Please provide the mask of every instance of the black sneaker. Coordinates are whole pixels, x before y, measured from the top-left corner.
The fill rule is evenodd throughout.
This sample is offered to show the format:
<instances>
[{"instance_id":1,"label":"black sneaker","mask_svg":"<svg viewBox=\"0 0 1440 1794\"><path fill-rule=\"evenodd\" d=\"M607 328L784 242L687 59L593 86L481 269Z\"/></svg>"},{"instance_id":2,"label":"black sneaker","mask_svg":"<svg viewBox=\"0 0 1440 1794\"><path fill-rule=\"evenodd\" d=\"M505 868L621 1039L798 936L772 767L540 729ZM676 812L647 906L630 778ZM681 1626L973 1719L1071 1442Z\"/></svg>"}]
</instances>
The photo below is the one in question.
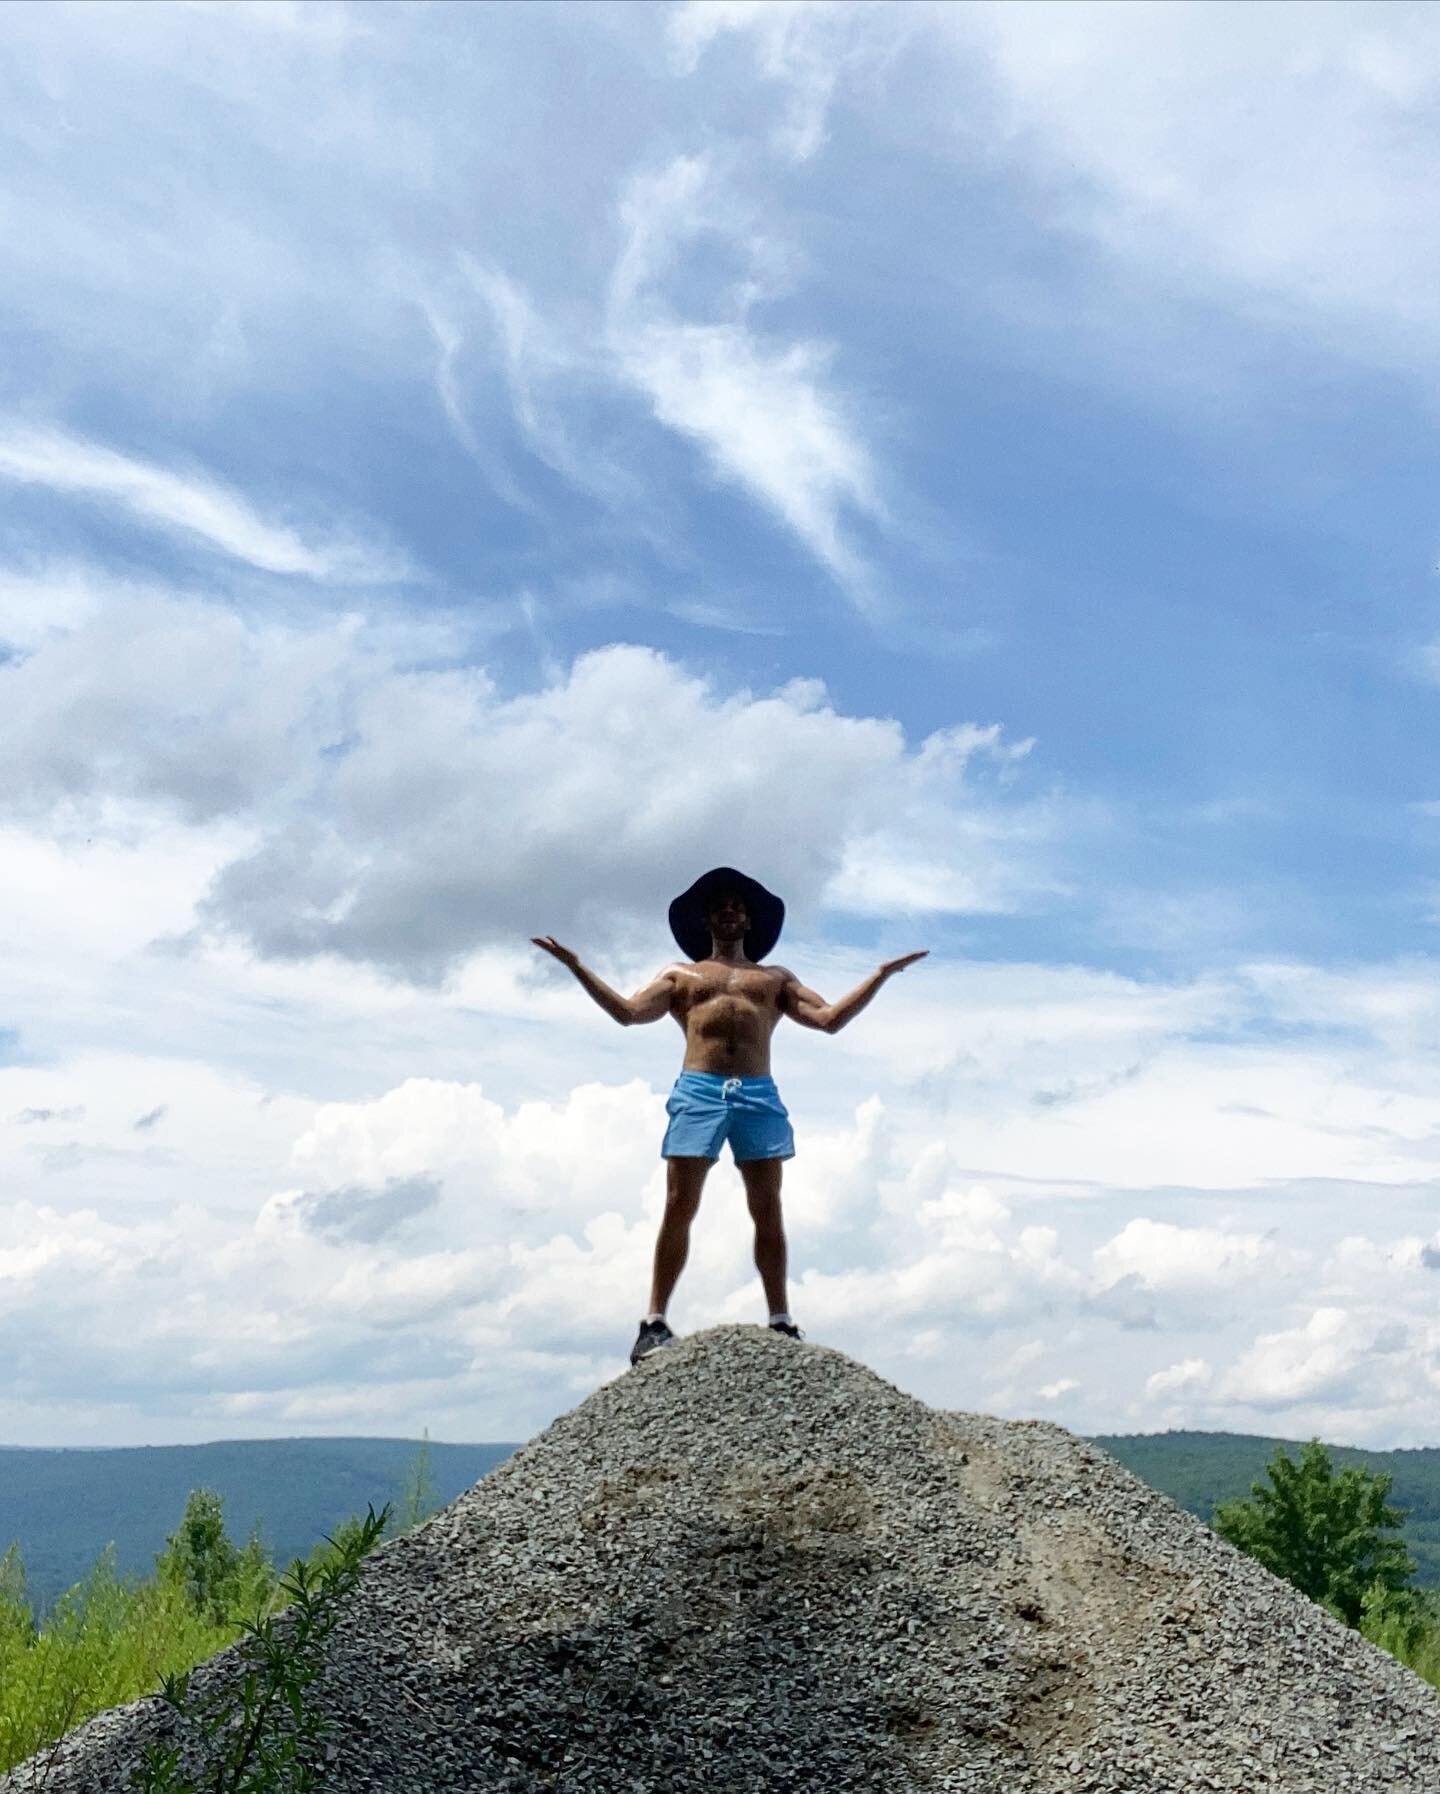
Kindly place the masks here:
<instances>
[{"instance_id":1,"label":"black sneaker","mask_svg":"<svg viewBox=\"0 0 1440 1794\"><path fill-rule=\"evenodd\" d=\"M770 1330L783 1334L788 1337L798 1340L803 1340L804 1336L800 1329L792 1322L770 1321L769 1326Z\"/></svg>"},{"instance_id":2,"label":"black sneaker","mask_svg":"<svg viewBox=\"0 0 1440 1794\"><path fill-rule=\"evenodd\" d=\"M645 1320L641 1322L638 1336L630 1354L630 1361L633 1367L644 1356L672 1342L675 1337L665 1320L652 1321Z\"/></svg>"}]
</instances>

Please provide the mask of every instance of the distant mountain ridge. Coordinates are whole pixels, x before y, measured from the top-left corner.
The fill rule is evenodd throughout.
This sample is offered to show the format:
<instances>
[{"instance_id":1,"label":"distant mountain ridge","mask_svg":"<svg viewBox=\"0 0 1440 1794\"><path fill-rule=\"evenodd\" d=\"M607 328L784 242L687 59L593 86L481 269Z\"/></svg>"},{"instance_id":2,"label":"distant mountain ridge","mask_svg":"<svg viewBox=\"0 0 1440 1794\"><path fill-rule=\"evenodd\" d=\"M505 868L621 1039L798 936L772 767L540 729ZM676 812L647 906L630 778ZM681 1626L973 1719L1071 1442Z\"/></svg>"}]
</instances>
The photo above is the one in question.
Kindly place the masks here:
<instances>
[{"instance_id":1,"label":"distant mountain ridge","mask_svg":"<svg viewBox=\"0 0 1440 1794\"><path fill-rule=\"evenodd\" d=\"M228 1534L242 1545L256 1522L277 1566L303 1555L347 1516L388 1500L400 1503L422 1441L402 1438L321 1438L215 1441L197 1445L118 1447L0 1447L0 1551L18 1541L31 1602L37 1613L47 1612L56 1597L86 1574L108 1542L114 1541L120 1571L144 1575L152 1572L154 1555L179 1524L190 1489L204 1486L222 1495ZM429 1442L429 1460L435 1506L447 1504L513 1453L513 1444Z\"/></svg>"}]
</instances>

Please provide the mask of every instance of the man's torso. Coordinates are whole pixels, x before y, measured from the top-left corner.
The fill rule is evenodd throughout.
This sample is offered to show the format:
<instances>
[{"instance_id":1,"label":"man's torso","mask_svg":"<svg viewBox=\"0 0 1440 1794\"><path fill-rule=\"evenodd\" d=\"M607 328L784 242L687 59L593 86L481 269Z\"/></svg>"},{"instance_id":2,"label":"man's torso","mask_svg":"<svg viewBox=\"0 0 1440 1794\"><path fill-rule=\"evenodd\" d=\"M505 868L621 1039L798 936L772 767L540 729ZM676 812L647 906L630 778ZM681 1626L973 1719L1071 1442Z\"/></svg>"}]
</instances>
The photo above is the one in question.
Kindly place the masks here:
<instances>
[{"instance_id":1,"label":"man's torso","mask_svg":"<svg viewBox=\"0 0 1440 1794\"><path fill-rule=\"evenodd\" d=\"M787 976L781 969L758 966L751 963L732 964L713 959L675 967L676 989L670 1011L686 1033L685 1070L739 1077L770 1075L770 1038L782 1013L781 998Z\"/></svg>"}]
</instances>

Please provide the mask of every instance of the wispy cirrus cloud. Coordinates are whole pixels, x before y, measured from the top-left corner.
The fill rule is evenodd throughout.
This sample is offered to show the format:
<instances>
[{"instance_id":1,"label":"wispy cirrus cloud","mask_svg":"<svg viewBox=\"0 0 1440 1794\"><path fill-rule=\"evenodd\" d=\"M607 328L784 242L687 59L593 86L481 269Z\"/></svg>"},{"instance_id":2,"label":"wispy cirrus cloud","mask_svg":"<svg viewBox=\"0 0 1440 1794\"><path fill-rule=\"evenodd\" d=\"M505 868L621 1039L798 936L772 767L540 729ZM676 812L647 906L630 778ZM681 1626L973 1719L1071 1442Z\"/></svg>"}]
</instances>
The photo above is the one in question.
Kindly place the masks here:
<instances>
[{"instance_id":1,"label":"wispy cirrus cloud","mask_svg":"<svg viewBox=\"0 0 1440 1794\"><path fill-rule=\"evenodd\" d=\"M833 347L816 339L785 340L765 333L752 318L757 303L782 285L787 272L785 252L749 223L711 157L682 157L630 181L620 204L623 244L610 281L606 308L608 341L620 373L649 400L658 421L700 445L714 470L777 515L863 607L869 596L870 568L849 537L848 520L884 521L879 478L873 456L832 375ZM712 318L685 316L665 290L689 250L708 237L718 237L742 269Z\"/></svg>"},{"instance_id":2,"label":"wispy cirrus cloud","mask_svg":"<svg viewBox=\"0 0 1440 1794\"><path fill-rule=\"evenodd\" d=\"M606 407L642 400L657 424L699 450L709 475L740 490L786 528L864 611L875 609L873 568L854 540L857 527L885 527L881 471L835 372L836 347L816 336L787 336L764 329L758 309L794 285L793 257L785 245L762 230L723 157L703 154L676 158L623 180L616 205L620 244L599 299L563 305L536 296L511 273L464 253L458 259L467 287L485 306L516 424L530 452L577 489L593 494L640 533L659 540L655 495L594 419ZM430 304L427 313L440 353L436 379L443 407L467 450L476 451L455 373L461 336ZM690 290L696 262L713 253L733 276L707 290L705 315L696 315Z\"/></svg>"},{"instance_id":3,"label":"wispy cirrus cloud","mask_svg":"<svg viewBox=\"0 0 1440 1794\"><path fill-rule=\"evenodd\" d=\"M676 66L683 74L694 74L710 49L726 37L740 38L750 46L758 72L784 94L784 104L769 137L773 147L792 161L804 162L816 155L825 142L827 114L846 73L880 65L920 25L923 15L919 8L877 4L872 0L836 4L834 0L687 0L670 15L668 38Z\"/></svg>"},{"instance_id":4,"label":"wispy cirrus cloud","mask_svg":"<svg viewBox=\"0 0 1440 1794\"><path fill-rule=\"evenodd\" d=\"M0 479L84 498L123 509L142 521L205 543L264 572L363 583L392 577L402 570L399 558L352 539L308 540L293 528L267 521L243 496L200 471L179 472L151 461L123 454L99 443L55 429L13 424L0 428Z\"/></svg>"}]
</instances>

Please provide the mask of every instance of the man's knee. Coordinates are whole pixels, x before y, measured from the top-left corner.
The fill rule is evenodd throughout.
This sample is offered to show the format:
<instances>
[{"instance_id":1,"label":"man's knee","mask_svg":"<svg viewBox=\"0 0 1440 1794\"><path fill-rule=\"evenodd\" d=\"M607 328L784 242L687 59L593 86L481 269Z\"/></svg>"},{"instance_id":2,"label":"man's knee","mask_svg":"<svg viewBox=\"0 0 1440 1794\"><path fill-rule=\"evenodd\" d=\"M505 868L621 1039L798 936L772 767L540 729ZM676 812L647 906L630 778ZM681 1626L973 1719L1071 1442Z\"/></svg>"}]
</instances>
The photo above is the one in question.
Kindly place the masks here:
<instances>
[{"instance_id":1,"label":"man's knee","mask_svg":"<svg viewBox=\"0 0 1440 1794\"><path fill-rule=\"evenodd\" d=\"M671 1191L667 1193L664 1216L664 1223L670 1225L687 1225L693 1221L698 1211L700 1197L698 1192L683 1192Z\"/></svg>"},{"instance_id":2,"label":"man's knee","mask_svg":"<svg viewBox=\"0 0 1440 1794\"><path fill-rule=\"evenodd\" d=\"M687 1221L693 1218L698 1209L703 1187L704 1169L700 1170L698 1176L692 1169L682 1172L672 1169L667 1186L665 1211L667 1220Z\"/></svg>"},{"instance_id":3,"label":"man's knee","mask_svg":"<svg viewBox=\"0 0 1440 1794\"><path fill-rule=\"evenodd\" d=\"M783 1223L780 1199L777 1191L749 1191L748 1200L749 1211L753 1220L757 1237L783 1237Z\"/></svg>"}]
</instances>

